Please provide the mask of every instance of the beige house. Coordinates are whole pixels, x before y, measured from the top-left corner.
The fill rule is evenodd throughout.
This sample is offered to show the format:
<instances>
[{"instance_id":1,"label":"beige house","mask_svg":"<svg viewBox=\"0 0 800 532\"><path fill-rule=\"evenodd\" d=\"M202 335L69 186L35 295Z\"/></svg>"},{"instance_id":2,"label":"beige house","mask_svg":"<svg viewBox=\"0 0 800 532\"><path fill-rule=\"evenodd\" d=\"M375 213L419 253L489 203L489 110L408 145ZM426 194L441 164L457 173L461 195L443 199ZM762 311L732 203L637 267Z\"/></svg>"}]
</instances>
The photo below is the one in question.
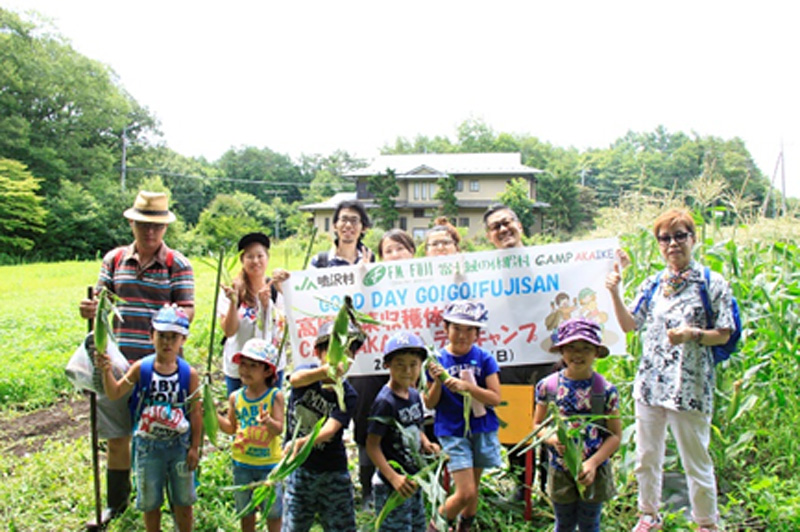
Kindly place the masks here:
<instances>
[{"instance_id":1,"label":"beige house","mask_svg":"<svg viewBox=\"0 0 800 532\"><path fill-rule=\"evenodd\" d=\"M367 168L355 170L345 175L356 182L356 193L339 193L321 203L306 205L299 208L313 214L313 222L319 231L332 232L332 216L335 208L341 201L359 199L370 211L376 204L373 197L367 190L367 179L374 175L387 175L387 169L393 169L400 191L395 203L399 216L397 226L410 234L416 239L422 239L432 220L436 217L440 202L434 199L438 179L451 175L457 180L456 198L459 206L459 215L454 221L456 226L467 228L467 236L471 237L484 232L482 217L488 206L499 201L497 196L504 191L507 183L516 178L524 178L529 184L529 197L535 202L536 222L531 231L540 232L542 225L542 211L549 204L536 202L537 175L543 171L521 164L521 153L483 153L479 154L423 154L378 156Z\"/></svg>"}]
</instances>

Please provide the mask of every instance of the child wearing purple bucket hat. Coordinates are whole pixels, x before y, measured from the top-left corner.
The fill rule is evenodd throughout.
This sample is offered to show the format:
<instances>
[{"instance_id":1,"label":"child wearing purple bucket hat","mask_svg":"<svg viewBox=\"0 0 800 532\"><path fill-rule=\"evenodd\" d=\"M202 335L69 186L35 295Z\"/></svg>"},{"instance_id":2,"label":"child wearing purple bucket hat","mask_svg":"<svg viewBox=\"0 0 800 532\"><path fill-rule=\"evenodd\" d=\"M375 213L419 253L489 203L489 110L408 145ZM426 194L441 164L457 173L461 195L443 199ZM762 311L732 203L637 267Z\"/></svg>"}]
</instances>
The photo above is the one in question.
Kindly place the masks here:
<instances>
[{"instance_id":1,"label":"child wearing purple bucket hat","mask_svg":"<svg viewBox=\"0 0 800 532\"><path fill-rule=\"evenodd\" d=\"M574 531L576 527L581 531L599 531L602 503L615 495L613 475L609 459L620 445L621 435L617 389L593 369L595 359L607 357L609 350L603 345L601 327L594 321L584 318L576 318L560 323L557 332L557 340L549 350L562 355L562 369L539 381L536 387L536 402L534 416L534 431L538 428L547 417L548 403L553 401L562 417L585 416L611 416L584 425L581 430L582 466L578 481L585 489L582 496L575 481L567 470L563 458L564 448L555 433L545 441L550 459L548 464L547 491L554 507L556 520L555 527L556 532ZM567 423L577 427L583 424L581 419Z\"/></svg>"}]
</instances>

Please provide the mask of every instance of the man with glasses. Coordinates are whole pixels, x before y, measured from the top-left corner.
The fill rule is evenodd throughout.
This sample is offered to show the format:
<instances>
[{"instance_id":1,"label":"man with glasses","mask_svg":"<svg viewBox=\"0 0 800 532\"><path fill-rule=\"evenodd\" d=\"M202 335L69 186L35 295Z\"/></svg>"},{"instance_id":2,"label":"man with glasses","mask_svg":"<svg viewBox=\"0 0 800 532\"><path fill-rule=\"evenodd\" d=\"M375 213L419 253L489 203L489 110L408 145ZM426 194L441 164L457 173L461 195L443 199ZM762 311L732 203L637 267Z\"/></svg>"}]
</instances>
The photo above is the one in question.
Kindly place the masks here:
<instances>
[{"instance_id":1,"label":"man with glasses","mask_svg":"<svg viewBox=\"0 0 800 532\"><path fill-rule=\"evenodd\" d=\"M132 244L111 250L104 256L95 293L104 287L124 300L118 307L124 323L115 320L114 331L121 352L130 361L138 360L154 352L150 337L151 317L165 304L176 304L184 309L190 320L194 314L194 278L191 264L185 256L167 247L163 240L168 225L177 219L168 208L167 194L140 190L132 207L123 213L128 220L135 240ZM131 418L128 406L128 396L112 402L103 394L98 399L98 437L108 440L107 463L107 507L103 514L104 522L122 513L127 506L130 493L131 437ZM86 319L94 319L97 307L97 298L80 301L80 315Z\"/></svg>"},{"instance_id":2,"label":"man with glasses","mask_svg":"<svg viewBox=\"0 0 800 532\"><path fill-rule=\"evenodd\" d=\"M363 204L356 200L347 200L338 204L333 215L334 245L330 250L319 253L311 261L311 266L315 268L335 267L374 262L374 256L371 250L363 244L362 239L366 231L371 225L367 212ZM368 418L373 401L379 391L388 380L388 375L367 375L349 376L347 380L357 392L358 400L353 419L355 427L354 436L359 448L359 475L362 492L362 508L367 509L371 503L372 495L371 479L375 469L366 452L366 443Z\"/></svg>"},{"instance_id":3,"label":"man with glasses","mask_svg":"<svg viewBox=\"0 0 800 532\"><path fill-rule=\"evenodd\" d=\"M318 254L311 261L311 266L315 268L321 268L341 266L347 266L363 262L374 262L374 254L362 243L362 238L371 224L365 208L362 203L356 200L347 200L337 205L333 215L334 245L332 249Z\"/></svg>"},{"instance_id":4,"label":"man with glasses","mask_svg":"<svg viewBox=\"0 0 800 532\"><path fill-rule=\"evenodd\" d=\"M487 236L491 243L498 249L509 249L523 246L522 237L523 229L518 217L512 209L502 204L493 204L488 208L483 217ZM505 366L500 368L500 380L502 384L516 384L533 385L553 371L553 363L544 364L530 364L514 366ZM521 469L520 484L524 484L524 456L518 455L510 455L512 465ZM546 469L546 455L542 454L539 458L542 491L545 491ZM524 491L520 489L517 493L518 499L523 495Z\"/></svg>"}]
</instances>

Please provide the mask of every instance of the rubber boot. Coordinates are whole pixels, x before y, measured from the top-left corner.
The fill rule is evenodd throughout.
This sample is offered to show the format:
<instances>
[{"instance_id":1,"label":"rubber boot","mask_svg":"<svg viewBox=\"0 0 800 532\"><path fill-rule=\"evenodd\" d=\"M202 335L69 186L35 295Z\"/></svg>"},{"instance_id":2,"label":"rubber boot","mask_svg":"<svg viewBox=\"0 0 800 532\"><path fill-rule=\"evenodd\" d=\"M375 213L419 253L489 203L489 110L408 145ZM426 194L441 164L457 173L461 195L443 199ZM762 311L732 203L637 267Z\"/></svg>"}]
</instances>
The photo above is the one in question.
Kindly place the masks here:
<instances>
[{"instance_id":1,"label":"rubber boot","mask_svg":"<svg viewBox=\"0 0 800 532\"><path fill-rule=\"evenodd\" d=\"M123 513L128 505L131 491L130 470L113 470L107 469L107 507L104 513L104 518L106 512L109 513L110 519L112 519Z\"/></svg>"}]
</instances>

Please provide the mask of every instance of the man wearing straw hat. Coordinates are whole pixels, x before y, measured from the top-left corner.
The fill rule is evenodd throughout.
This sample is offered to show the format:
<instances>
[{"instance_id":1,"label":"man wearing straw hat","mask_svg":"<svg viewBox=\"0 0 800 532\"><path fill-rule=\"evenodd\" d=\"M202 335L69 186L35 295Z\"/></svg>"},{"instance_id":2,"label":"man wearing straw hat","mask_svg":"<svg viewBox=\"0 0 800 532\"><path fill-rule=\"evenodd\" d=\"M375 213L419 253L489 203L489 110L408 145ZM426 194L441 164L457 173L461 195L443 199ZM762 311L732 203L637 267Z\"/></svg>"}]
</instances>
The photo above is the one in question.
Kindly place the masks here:
<instances>
[{"instance_id":1,"label":"man wearing straw hat","mask_svg":"<svg viewBox=\"0 0 800 532\"><path fill-rule=\"evenodd\" d=\"M194 314L194 277L191 265L184 255L167 247L163 240L168 225L177 219L168 207L168 199L166 193L139 191L132 207L123 213L128 220L134 237L134 243L108 251L103 260L95 292L104 287L126 301L118 305L124 324L115 319L114 330L121 351L131 362L155 352L149 336L152 316L165 304L176 304L184 309L190 320ZM127 404L128 396L112 402L102 394L98 399L98 436L108 440L107 465L107 507L103 514L103 522L123 512L128 503L130 493L131 433L131 419ZM97 298L81 300L80 313L84 319L94 319L97 307Z\"/></svg>"}]
</instances>

